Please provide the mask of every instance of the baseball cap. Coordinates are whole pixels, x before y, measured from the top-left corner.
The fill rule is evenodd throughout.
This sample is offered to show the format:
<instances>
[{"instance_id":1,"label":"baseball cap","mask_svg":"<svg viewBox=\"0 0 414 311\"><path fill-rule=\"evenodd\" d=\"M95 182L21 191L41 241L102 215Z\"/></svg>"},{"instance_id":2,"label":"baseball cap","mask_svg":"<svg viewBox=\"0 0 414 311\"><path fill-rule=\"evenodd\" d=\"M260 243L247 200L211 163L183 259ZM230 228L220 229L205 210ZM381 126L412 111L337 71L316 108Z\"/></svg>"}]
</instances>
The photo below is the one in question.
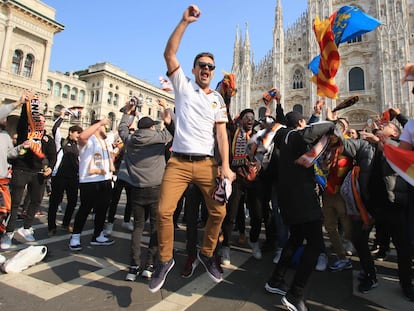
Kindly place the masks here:
<instances>
[{"instance_id":1,"label":"baseball cap","mask_svg":"<svg viewBox=\"0 0 414 311\"><path fill-rule=\"evenodd\" d=\"M161 123L159 121L155 121L153 120L149 117L142 117L138 122L138 128L141 129L147 129L154 125Z\"/></svg>"}]
</instances>

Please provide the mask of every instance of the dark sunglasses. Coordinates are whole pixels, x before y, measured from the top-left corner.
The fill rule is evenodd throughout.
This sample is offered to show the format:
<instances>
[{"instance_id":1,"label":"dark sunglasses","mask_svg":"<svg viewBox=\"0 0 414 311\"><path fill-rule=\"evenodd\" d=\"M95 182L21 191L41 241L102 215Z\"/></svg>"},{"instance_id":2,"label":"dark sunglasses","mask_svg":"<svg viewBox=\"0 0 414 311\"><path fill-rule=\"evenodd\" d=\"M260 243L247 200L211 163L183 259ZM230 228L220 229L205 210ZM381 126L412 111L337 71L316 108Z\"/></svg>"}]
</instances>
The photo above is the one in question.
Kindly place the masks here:
<instances>
[{"instance_id":1,"label":"dark sunglasses","mask_svg":"<svg viewBox=\"0 0 414 311\"><path fill-rule=\"evenodd\" d=\"M207 66L210 71L211 71L215 69L215 65L211 64L212 63L203 62L199 62L197 63L200 68L203 68Z\"/></svg>"}]
</instances>

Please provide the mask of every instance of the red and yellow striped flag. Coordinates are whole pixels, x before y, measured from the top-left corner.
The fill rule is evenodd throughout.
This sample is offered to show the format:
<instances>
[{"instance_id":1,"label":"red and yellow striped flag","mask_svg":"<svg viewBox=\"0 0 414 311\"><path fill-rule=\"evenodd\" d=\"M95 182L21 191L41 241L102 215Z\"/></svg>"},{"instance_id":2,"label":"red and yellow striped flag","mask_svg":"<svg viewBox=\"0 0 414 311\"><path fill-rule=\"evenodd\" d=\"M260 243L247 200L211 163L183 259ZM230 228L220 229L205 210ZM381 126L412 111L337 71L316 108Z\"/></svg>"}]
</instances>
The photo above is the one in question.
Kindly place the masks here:
<instances>
[{"instance_id":1,"label":"red and yellow striped flag","mask_svg":"<svg viewBox=\"0 0 414 311\"><path fill-rule=\"evenodd\" d=\"M334 80L340 64L340 58L337 45L335 43L335 35L332 29L332 23L335 19L336 13L333 13L328 19L321 21L317 16L314 23L314 31L321 52L320 56L319 69L318 73L311 78L312 82L316 83L318 96L325 96L329 98L336 99L338 96L338 88Z\"/></svg>"}]
</instances>

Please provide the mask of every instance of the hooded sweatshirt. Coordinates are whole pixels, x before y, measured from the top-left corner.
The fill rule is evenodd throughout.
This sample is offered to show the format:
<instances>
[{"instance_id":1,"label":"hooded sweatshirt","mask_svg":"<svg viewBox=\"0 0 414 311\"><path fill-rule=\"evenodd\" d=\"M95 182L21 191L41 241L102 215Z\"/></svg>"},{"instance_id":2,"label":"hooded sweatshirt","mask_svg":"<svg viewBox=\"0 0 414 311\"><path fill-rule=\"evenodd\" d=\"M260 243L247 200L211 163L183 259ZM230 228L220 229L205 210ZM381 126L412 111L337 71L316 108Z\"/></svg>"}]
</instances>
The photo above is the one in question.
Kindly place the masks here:
<instances>
[{"instance_id":1,"label":"hooded sweatshirt","mask_svg":"<svg viewBox=\"0 0 414 311\"><path fill-rule=\"evenodd\" d=\"M118 130L119 135L124 142L125 146L125 152L117 177L135 187L142 188L160 186L165 167L165 145L173 138L165 127L162 131L150 129L138 129L133 134L129 134L128 124L130 123L130 116L124 114L119 125Z\"/></svg>"}]
</instances>

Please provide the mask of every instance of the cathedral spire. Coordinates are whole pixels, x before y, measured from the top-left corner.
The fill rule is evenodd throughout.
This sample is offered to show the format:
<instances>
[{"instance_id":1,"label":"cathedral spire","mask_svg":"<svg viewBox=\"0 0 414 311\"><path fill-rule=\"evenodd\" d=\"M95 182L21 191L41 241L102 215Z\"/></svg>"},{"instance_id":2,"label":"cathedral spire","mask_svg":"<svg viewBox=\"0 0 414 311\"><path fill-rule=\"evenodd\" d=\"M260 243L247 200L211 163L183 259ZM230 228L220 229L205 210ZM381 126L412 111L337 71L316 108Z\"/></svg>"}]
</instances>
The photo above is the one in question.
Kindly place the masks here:
<instances>
[{"instance_id":1,"label":"cathedral spire","mask_svg":"<svg viewBox=\"0 0 414 311\"><path fill-rule=\"evenodd\" d=\"M244 43L244 52L243 59L245 64L250 64L250 42L248 30L248 22L246 22L245 40Z\"/></svg>"},{"instance_id":2,"label":"cathedral spire","mask_svg":"<svg viewBox=\"0 0 414 311\"><path fill-rule=\"evenodd\" d=\"M283 25L282 7L281 0L277 0L277 4L275 10L275 27L279 28L280 29Z\"/></svg>"}]
</instances>

